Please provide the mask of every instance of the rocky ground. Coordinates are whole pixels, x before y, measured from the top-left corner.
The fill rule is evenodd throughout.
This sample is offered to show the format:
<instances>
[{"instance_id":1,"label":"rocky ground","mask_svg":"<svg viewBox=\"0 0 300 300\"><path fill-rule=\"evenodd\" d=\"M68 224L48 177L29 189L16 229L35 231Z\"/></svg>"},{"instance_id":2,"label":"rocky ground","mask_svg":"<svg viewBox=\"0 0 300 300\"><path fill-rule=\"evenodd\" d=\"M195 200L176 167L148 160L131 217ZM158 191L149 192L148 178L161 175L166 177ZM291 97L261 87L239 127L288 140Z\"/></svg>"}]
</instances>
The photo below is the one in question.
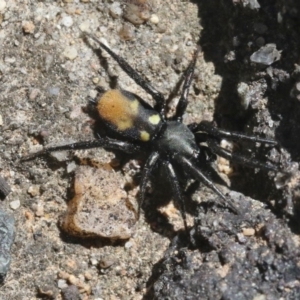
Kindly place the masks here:
<instances>
[{"instance_id":1,"label":"rocky ground","mask_svg":"<svg viewBox=\"0 0 300 300\"><path fill-rule=\"evenodd\" d=\"M0 289L0 299L280 299L299 299L299 177L298 166L300 143L298 136L300 129L299 25L300 3L295 0L259 0L163 1L159 0L105 1L82 0L48 1L0 1L0 169L1 209L5 214L0 221L1 239L0 254L8 261L7 252L11 253L11 265ZM243 167L220 160L213 163L223 181L222 190L240 210L237 216L217 203L217 196L202 185L187 189L185 194L190 228L190 242L184 232L180 212L171 204L172 196L160 170L154 173L142 214L135 226L130 226L132 238L123 240L95 237L71 236L64 225L64 216L74 193L74 177L80 178L82 163L114 171L93 182L105 182L122 197L129 199L134 210L140 171L143 165L143 157L130 156L98 149L58 153L23 162L20 158L43 147L94 138L94 123L86 108L89 97L95 98L97 85L107 90L117 84L153 104L151 97L131 80L108 55L97 50L97 44L83 36L84 31L92 33L125 59L168 98L168 114L174 112L183 72L191 59L198 43L201 47L184 122L214 121L221 128L275 139L279 143L275 147L243 142L231 144L235 151L278 165L282 171L278 173ZM12 222L12 215L15 220L15 237L10 252ZM93 176L99 172L86 171Z\"/></svg>"}]
</instances>

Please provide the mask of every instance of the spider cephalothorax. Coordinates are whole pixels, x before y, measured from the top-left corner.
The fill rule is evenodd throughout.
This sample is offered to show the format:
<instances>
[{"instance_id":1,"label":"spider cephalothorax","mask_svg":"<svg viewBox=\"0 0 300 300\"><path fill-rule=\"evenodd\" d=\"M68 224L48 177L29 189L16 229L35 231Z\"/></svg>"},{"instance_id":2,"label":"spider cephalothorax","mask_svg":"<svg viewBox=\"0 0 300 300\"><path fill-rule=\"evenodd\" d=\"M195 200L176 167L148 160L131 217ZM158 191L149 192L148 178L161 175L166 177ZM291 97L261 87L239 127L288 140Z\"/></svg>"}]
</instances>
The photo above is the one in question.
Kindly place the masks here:
<instances>
[{"instance_id":1,"label":"spider cephalothorax","mask_svg":"<svg viewBox=\"0 0 300 300\"><path fill-rule=\"evenodd\" d=\"M102 49L106 51L133 80L152 96L156 104L154 109L139 97L125 90L117 89L102 92L93 103L100 119L114 133L121 139L115 139L99 136L94 140L78 142L61 146L47 147L40 152L29 155L25 159L36 157L54 151L82 149L101 147L120 150L129 153L150 153L145 163L140 182L139 204L140 208L143 202L149 177L154 168L159 164L165 168L174 195L174 199L180 206L185 225L186 227L186 209L180 185L175 170L181 169L192 178L203 183L214 191L225 205L229 206L231 210L236 211L235 207L229 202L225 196L203 172L199 158L203 152L208 151L239 163L268 170L279 171L276 166L255 160L227 151L219 146L220 139L225 138L233 140L247 140L275 145L276 141L222 130L217 128L207 121L196 124L186 125L182 123L182 117L187 106L187 100L196 62L199 46L185 73L182 91L174 116L167 118L165 114L165 100L163 95L158 91L123 59L116 54L92 35L87 35L98 43ZM197 134L205 134L206 147L201 146L196 139Z\"/></svg>"}]
</instances>

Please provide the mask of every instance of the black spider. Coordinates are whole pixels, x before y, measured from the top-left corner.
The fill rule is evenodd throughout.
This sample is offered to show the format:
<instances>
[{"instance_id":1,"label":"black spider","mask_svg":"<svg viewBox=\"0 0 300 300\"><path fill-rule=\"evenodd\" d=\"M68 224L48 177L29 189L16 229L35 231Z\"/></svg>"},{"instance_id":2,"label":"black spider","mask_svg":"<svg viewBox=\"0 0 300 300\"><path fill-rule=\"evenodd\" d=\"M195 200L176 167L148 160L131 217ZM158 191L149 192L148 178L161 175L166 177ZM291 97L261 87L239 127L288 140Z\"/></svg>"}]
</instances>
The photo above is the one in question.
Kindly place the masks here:
<instances>
[{"instance_id":1,"label":"black spider","mask_svg":"<svg viewBox=\"0 0 300 300\"><path fill-rule=\"evenodd\" d=\"M275 145L276 141L222 130L215 127L209 122L202 122L198 124L192 124L188 126L182 123L182 117L187 106L187 100L196 62L199 46L186 71L181 95L173 117L167 118L165 114L165 97L158 91L123 59L116 54L92 35L86 34L92 39L98 43L102 49L106 51L134 81L153 97L156 104L154 109L138 96L121 89L110 90L103 93L93 102L100 118L103 122L115 135L119 136L121 140L98 136L95 140L77 142L66 145L49 147L23 158L25 160L55 151L82 149L101 147L120 150L129 153L149 153L141 176L139 198L139 207L141 207L144 200L148 179L155 166L161 164L167 171L168 176L175 199L180 207L186 229L186 209L180 185L174 168L180 168L187 174L196 180L202 182L214 191L231 210L237 213L237 210L207 176L201 170L200 156L204 153L213 153L242 164L274 171L279 171L278 167L227 151L219 146L220 139L224 138L232 140L246 140ZM204 134L208 147L201 146L197 141L196 136Z\"/></svg>"}]
</instances>

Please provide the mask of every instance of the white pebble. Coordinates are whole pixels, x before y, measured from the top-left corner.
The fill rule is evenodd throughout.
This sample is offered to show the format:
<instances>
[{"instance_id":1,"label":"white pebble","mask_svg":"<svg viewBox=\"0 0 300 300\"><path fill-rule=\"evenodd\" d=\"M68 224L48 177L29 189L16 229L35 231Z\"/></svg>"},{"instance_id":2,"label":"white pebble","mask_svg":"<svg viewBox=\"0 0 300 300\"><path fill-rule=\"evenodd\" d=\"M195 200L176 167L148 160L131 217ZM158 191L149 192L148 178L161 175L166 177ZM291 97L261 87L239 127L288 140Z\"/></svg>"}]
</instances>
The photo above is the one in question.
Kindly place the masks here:
<instances>
[{"instance_id":1,"label":"white pebble","mask_svg":"<svg viewBox=\"0 0 300 300\"><path fill-rule=\"evenodd\" d=\"M63 289L68 287L68 285L65 279L59 279L57 285L59 289Z\"/></svg>"},{"instance_id":2,"label":"white pebble","mask_svg":"<svg viewBox=\"0 0 300 300\"><path fill-rule=\"evenodd\" d=\"M77 166L75 162L73 161L67 165L67 173L70 173L74 171L75 170Z\"/></svg>"},{"instance_id":3,"label":"white pebble","mask_svg":"<svg viewBox=\"0 0 300 300\"><path fill-rule=\"evenodd\" d=\"M72 17L68 16L64 16L61 21L62 25L64 25L66 27L71 27L73 25L73 21Z\"/></svg>"},{"instance_id":4,"label":"white pebble","mask_svg":"<svg viewBox=\"0 0 300 300\"><path fill-rule=\"evenodd\" d=\"M123 11L122 10L121 6L120 8L120 4L119 2L115 2L113 3L112 3L109 9L110 9L110 13L112 16L112 17L116 18L121 16Z\"/></svg>"},{"instance_id":5,"label":"white pebble","mask_svg":"<svg viewBox=\"0 0 300 300\"><path fill-rule=\"evenodd\" d=\"M87 20L83 22L79 25L80 30L84 32L88 31L90 27L90 22L91 21Z\"/></svg>"},{"instance_id":6,"label":"white pebble","mask_svg":"<svg viewBox=\"0 0 300 300\"><path fill-rule=\"evenodd\" d=\"M0 0L0 12L3 12L6 6L6 1L2 0Z\"/></svg>"},{"instance_id":7,"label":"white pebble","mask_svg":"<svg viewBox=\"0 0 300 300\"><path fill-rule=\"evenodd\" d=\"M154 24L158 24L159 23L159 19L157 15L153 14L152 14L150 18L150 22Z\"/></svg>"},{"instance_id":8,"label":"white pebble","mask_svg":"<svg viewBox=\"0 0 300 300\"><path fill-rule=\"evenodd\" d=\"M11 201L10 204L9 203L11 209L15 210L19 208L21 203L20 204L20 200L13 200L15 201Z\"/></svg>"},{"instance_id":9,"label":"white pebble","mask_svg":"<svg viewBox=\"0 0 300 300\"><path fill-rule=\"evenodd\" d=\"M90 261L91 265L96 266L98 264L98 260L94 258L91 258Z\"/></svg>"},{"instance_id":10,"label":"white pebble","mask_svg":"<svg viewBox=\"0 0 300 300\"><path fill-rule=\"evenodd\" d=\"M59 151L55 152L52 152L51 155L53 157L57 160L60 161L65 161L67 158L67 152L65 151Z\"/></svg>"},{"instance_id":11,"label":"white pebble","mask_svg":"<svg viewBox=\"0 0 300 300\"><path fill-rule=\"evenodd\" d=\"M133 243L129 241L125 243L125 247L126 249L130 249L133 245Z\"/></svg>"},{"instance_id":12,"label":"white pebble","mask_svg":"<svg viewBox=\"0 0 300 300\"><path fill-rule=\"evenodd\" d=\"M66 46L64 53L63 53L65 57L69 59L70 60L74 60L78 55L76 48L72 47L73 46L68 46L67 48Z\"/></svg>"}]
</instances>

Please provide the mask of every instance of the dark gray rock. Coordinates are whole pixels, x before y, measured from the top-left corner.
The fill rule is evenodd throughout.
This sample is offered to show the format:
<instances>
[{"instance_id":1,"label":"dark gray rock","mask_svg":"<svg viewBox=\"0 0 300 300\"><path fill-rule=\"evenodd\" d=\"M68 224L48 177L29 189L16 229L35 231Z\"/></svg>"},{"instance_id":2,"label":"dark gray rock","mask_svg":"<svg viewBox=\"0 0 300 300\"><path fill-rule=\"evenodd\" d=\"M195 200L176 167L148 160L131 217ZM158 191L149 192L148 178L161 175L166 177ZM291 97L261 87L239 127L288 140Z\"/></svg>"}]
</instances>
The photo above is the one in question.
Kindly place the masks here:
<instances>
[{"instance_id":1,"label":"dark gray rock","mask_svg":"<svg viewBox=\"0 0 300 300\"><path fill-rule=\"evenodd\" d=\"M11 247L14 237L14 217L1 210L0 211L0 282L1 284L4 280L7 272L8 272L10 265L11 260L10 255L10 251Z\"/></svg>"},{"instance_id":2,"label":"dark gray rock","mask_svg":"<svg viewBox=\"0 0 300 300\"><path fill-rule=\"evenodd\" d=\"M4 198L11 192L11 188L10 187L4 178L0 176L0 197L2 198Z\"/></svg>"},{"instance_id":3,"label":"dark gray rock","mask_svg":"<svg viewBox=\"0 0 300 300\"><path fill-rule=\"evenodd\" d=\"M228 212L210 208L206 212L203 208L199 209L193 236L196 250L189 250L182 248L181 239L177 237L177 240L167 253L162 264L160 274L154 285L154 294L156 299L203 299L255 299L259 297L263 299L300 299L300 268L298 263L300 256L300 251L293 239L293 235L287 226L262 205L233 191L230 196L242 212L238 215ZM245 237L242 241L237 237L241 234Z\"/></svg>"}]
</instances>

